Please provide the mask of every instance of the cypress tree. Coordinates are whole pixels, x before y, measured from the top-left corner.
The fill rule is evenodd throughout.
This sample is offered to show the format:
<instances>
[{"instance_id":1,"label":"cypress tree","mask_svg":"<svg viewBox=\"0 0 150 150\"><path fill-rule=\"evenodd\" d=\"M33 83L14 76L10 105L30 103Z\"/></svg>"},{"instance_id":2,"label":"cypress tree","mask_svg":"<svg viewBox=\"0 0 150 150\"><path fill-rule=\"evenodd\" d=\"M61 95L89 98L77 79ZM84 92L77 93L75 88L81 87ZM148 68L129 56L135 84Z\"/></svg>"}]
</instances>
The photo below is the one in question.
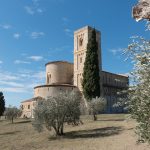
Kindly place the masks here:
<instances>
[{"instance_id":1,"label":"cypress tree","mask_svg":"<svg viewBox=\"0 0 150 150\"><path fill-rule=\"evenodd\" d=\"M5 100L2 92L0 92L0 116L2 116L5 110Z\"/></svg>"},{"instance_id":2,"label":"cypress tree","mask_svg":"<svg viewBox=\"0 0 150 150\"><path fill-rule=\"evenodd\" d=\"M96 33L95 29L93 29L89 38L89 40L87 46L86 56L84 64L83 74L83 78L82 85L84 97L88 100L91 100L93 98L100 97L100 83L99 68L98 51L98 44L96 40Z\"/></svg>"}]
</instances>

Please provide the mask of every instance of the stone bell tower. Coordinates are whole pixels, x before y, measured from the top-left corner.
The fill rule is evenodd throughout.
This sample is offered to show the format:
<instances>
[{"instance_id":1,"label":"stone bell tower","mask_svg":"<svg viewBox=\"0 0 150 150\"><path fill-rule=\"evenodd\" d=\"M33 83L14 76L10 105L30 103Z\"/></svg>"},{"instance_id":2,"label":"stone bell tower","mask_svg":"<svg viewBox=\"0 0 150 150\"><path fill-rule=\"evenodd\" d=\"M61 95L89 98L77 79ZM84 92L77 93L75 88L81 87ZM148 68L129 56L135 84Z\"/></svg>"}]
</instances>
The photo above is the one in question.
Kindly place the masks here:
<instances>
[{"instance_id":1,"label":"stone bell tower","mask_svg":"<svg viewBox=\"0 0 150 150\"><path fill-rule=\"evenodd\" d=\"M82 91L82 87L81 82L82 84L82 78L84 77L82 77L84 65L84 63L86 55L87 45L91 32L93 28L88 26L86 26L74 32L74 85L78 87L80 91ZM101 77L102 67L101 50L100 33L100 32L96 30L96 35L98 46L98 54L100 75ZM100 80L100 87L102 87L102 83Z\"/></svg>"}]
</instances>

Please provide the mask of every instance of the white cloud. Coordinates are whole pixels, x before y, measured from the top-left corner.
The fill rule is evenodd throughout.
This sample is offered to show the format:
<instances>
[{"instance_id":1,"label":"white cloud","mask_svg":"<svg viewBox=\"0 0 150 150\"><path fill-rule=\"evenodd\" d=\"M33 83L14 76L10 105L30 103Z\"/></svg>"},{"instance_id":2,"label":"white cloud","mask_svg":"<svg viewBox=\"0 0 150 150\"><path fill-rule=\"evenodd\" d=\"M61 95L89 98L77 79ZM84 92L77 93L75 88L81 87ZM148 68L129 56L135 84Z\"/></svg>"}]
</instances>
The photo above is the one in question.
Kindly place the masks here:
<instances>
[{"instance_id":1,"label":"white cloud","mask_svg":"<svg viewBox=\"0 0 150 150\"><path fill-rule=\"evenodd\" d=\"M9 72L0 72L0 80L3 81L10 81L11 80L12 81L21 79L18 77L18 76L13 74Z\"/></svg>"},{"instance_id":2,"label":"white cloud","mask_svg":"<svg viewBox=\"0 0 150 150\"><path fill-rule=\"evenodd\" d=\"M38 8L37 11L39 13L43 13L43 10L40 8Z\"/></svg>"},{"instance_id":3,"label":"white cloud","mask_svg":"<svg viewBox=\"0 0 150 150\"><path fill-rule=\"evenodd\" d=\"M123 48L118 48L114 49L110 49L109 52L110 52L115 56L119 53L123 53Z\"/></svg>"},{"instance_id":4,"label":"white cloud","mask_svg":"<svg viewBox=\"0 0 150 150\"><path fill-rule=\"evenodd\" d=\"M4 29L8 29L12 28L12 26L8 24L0 24L0 27Z\"/></svg>"},{"instance_id":5,"label":"white cloud","mask_svg":"<svg viewBox=\"0 0 150 150\"><path fill-rule=\"evenodd\" d=\"M34 81L34 83L38 81L45 80L45 71L40 71L36 72L31 70L22 70L19 72L19 76L24 79L25 77L25 79Z\"/></svg>"},{"instance_id":6,"label":"white cloud","mask_svg":"<svg viewBox=\"0 0 150 150\"><path fill-rule=\"evenodd\" d=\"M68 22L70 20L66 17L62 17L62 21L64 22Z\"/></svg>"},{"instance_id":7,"label":"white cloud","mask_svg":"<svg viewBox=\"0 0 150 150\"><path fill-rule=\"evenodd\" d=\"M41 37L45 35L45 33L43 32L32 32L31 34L31 38L34 39L40 38Z\"/></svg>"},{"instance_id":8,"label":"white cloud","mask_svg":"<svg viewBox=\"0 0 150 150\"><path fill-rule=\"evenodd\" d=\"M72 32L68 27L69 19L66 17L62 17L62 21L64 28L64 32L65 32L67 36L72 37L73 37L73 33Z\"/></svg>"},{"instance_id":9,"label":"white cloud","mask_svg":"<svg viewBox=\"0 0 150 150\"><path fill-rule=\"evenodd\" d=\"M67 33L70 33L71 31L71 30L67 28L63 30Z\"/></svg>"},{"instance_id":10,"label":"white cloud","mask_svg":"<svg viewBox=\"0 0 150 150\"><path fill-rule=\"evenodd\" d=\"M0 60L0 64L2 64L4 62Z\"/></svg>"},{"instance_id":11,"label":"white cloud","mask_svg":"<svg viewBox=\"0 0 150 150\"><path fill-rule=\"evenodd\" d=\"M68 28L64 29L64 31L65 32L67 36L72 37L73 37L73 35L72 31Z\"/></svg>"},{"instance_id":12,"label":"white cloud","mask_svg":"<svg viewBox=\"0 0 150 150\"><path fill-rule=\"evenodd\" d=\"M17 64L30 64L30 62L26 61L19 60L15 60L14 63Z\"/></svg>"},{"instance_id":13,"label":"white cloud","mask_svg":"<svg viewBox=\"0 0 150 150\"><path fill-rule=\"evenodd\" d=\"M11 72L0 72L0 91L9 92L16 92L14 93L18 92L19 93L25 91L23 90L24 86L21 82L20 84L20 77L18 75L10 73Z\"/></svg>"},{"instance_id":14,"label":"white cloud","mask_svg":"<svg viewBox=\"0 0 150 150\"><path fill-rule=\"evenodd\" d=\"M18 33L14 33L13 36L15 39L19 39L21 35Z\"/></svg>"},{"instance_id":15,"label":"white cloud","mask_svg":"<svg viewBox=\"0 0 150 150\"><path fill-rule=\"evenodd\" d=\"M63 26L67 27L66 26L68 25L69 21L70 20L66 17L63 17L61 18Z\"/></svg>"},{"instance_id":16,"label":"white cloud","mask_svg":"<svg viewBox=\"0 0 150 150\"><path fill-rule=\"evenodd\" d=\"M24 85L20 83L14 82L12 82L8 81L10 82L6 81L1 81L0 79L0 84L3 85L7 85L15 87L24 87Z\"/></svg>"},{"instance_id":17,"label":"white cloud","mask_svg":"<svg viewBox=\"0 0 150 150\"><path fill-rule=\"evenodd\" d=\"M61 52L62 51L66 51L71 49L71 46L67 45L63 46L51 48L49 48L50 52L49 50L49 54L54 52L55 53Z\"/></svg>"},{"instance_id":18,"label":"white cloud","mask_svg":"<svg viewBox=\"0 0 150 150\"><path fill-rule=\"evenodd\" d=\"M43 9L39 7L39 0L32 0L32 4L30 6L26 6L24 7L27 13L31 15L33 15L37 13L43 13Z\"/></svg>"},{"instance_id":19,"label":"white cloud","mask_svg":"<svg viewBox=\"0 0 150 150\"><path fill-rule=\"evenodd\" d=\"M40 80L43 80L45 77L45 71L42 71L38 72L32 75L34 76L31 76Z\"/></svg>"},{"instance_id":20,"label":"white cloud","mask_svg":"<svg viewBox=\"0 0 150 150\"><path fill-rule=\"evenodd\" d=\"M21 56L27 56L27 53L21 53Z\"/></svg>"},{"instance_id":21,"label":"white cloud","mask_svg":"<svg viewBox=\"0 0 150 150\"><path fill-rule=\"evenodd\" d=\"M28 58L34 61L40 61L44 58L41 56L32 56L28 57Z\"/></svg>"},{"instance_id":22,"label":"white cloud","mask_svg":"<svg viewBox=\"0 0 150 150\"><path fill-rule=\"evenodd\" d=\"M43 13L45 11L41 8L37 8L33 6L34 7L30 6L26 6L24 7L27 13L31 15L34 15L36 13Z\"/></svg>"},{"instance_id":23,"label":"white cloud","mask_svg":"<svg viewBox=\"0 0 150 150\"><path fill-rule=\"evenodd\" d=\"M33 87L37 86L38 85L43 84L45 79L45 71L41 71L35 72L31 70L23 70L21 71L16 73L16 74L9 72L0 71L0 91L16 93L32 93L33 89Z\"/></svg>"},{"instance_id":24,"label":"white cloud","mask_svg":"<svg viewBox=\"0 0 150 150\"><path fill-rule=\"evenodd\" d=\"M26 6L24 7L27 13L31 15L34 15L35 12L33 8L29 6Z\"/></svg>"},{"instance_id":25,"label":"white cloud","mask_svg":"<svg viewBox=\"0 0 150 150\"><path fill-rule=\"evenodd\" d=\"M26 93L30 91L27 91L27 90L23 88L19 88L9 87L0 87L0 91L7 92L20 93Z\"/></svg>"},{"instance_id":26,"label":"white cloud","mask_svg":"<svg viewBox=\"0 0 150 150\"><path fill-rule=\"evenodd\" d=\"M32 2L36 4L37 2L38 4L39 0L32 0Z\"/></svg>"}]
</instances>

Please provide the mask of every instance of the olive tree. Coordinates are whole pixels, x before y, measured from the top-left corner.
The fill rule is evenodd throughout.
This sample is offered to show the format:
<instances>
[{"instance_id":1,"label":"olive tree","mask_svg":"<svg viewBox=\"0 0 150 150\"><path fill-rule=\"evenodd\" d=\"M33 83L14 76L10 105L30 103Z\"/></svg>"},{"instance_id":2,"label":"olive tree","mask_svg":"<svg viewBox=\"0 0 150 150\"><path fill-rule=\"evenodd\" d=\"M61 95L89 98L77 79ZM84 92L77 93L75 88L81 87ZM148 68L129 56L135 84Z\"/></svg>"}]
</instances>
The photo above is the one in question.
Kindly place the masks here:
<instances>
[{"instance_id":1,"label":"olive tree","mask_svg":"<svg viewBox=\"0 0 150 150\"><path fill-rule=\"evenodd\" d=\"M131 115L131 117L137 121L136 133L139 135L139 141L146 142L150 142L150 40L145 40L144 38L140 37L136 37L136 39L134 38L133 42L130 44L126 50L127 53L134 63L134 67L132 73L131 71L132 79L132 86L129 88L128 93L128 99L126 103L128 108L128 110Z\"/></svg>"},{"instance_id":2,"label":"olive tree","mask_svg":"<svg viewBox=\"0 0 150 150\"><path fill-rule=\"evenodd\" d=\"M93 120L96 121L97 119L97 114L103 111L104 111L106 104L106 100L102 97L98 97L100 98L97 97L95 98L94 98L88 103L89 105L89 110L90 114L94 115L93 116Z\"/></svg>"},{"instance_id":3,"label":"olive tree","mask_svg":"<svg viewBox=\"0 0 150 150\"><path fill-rule=\"evenodd\" d=\"M8 120L11 120L12 124L14 122L14 118L20 117L22 112L21 111L21 110L16 107L9 106L8 109L7 107L4 113L4 114Z\"/></svg>"},{"instance_id":4,"label":"olive tree","mask_svg":"<svg viewBox=\"0 0 150 150\"><path fill-rule=\"evenodd\" d=\"M60 136L64 134L64 130L63 132L65 122L66 123L70 124L75 124L75 125L79 123L80 115L80 109L81 95L78 93L73 91L71 92L63 92L54 97L49 97L45 100L43 101L39 101L36 106L34 112L34 119L33 126L40 132L41 132L43 128L43 124L48 130L52 130L50 129L53 128L57 136Z\"/></svg>"}]
</instances>

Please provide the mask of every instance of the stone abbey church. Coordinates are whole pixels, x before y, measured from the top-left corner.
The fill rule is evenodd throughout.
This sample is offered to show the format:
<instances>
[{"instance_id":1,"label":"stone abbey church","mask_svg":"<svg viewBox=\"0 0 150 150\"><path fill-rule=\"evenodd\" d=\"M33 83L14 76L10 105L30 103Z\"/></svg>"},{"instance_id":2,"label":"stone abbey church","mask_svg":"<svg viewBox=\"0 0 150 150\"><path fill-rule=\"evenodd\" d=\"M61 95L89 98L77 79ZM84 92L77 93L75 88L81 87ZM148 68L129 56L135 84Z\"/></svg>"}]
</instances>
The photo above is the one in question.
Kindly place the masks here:
<instances>
[{"instance_id":1,"label":"stone abbey church","mask_svg":"<svg viewBox=\"0 0 150 150\"><path fill-rule=\"evenodd\" d=\"M21 103L21 107L23 112L22 117L33 117L33 110L36 104L36 97L40 98L38 97L46 98L49 96L56 96L59 92L64 91L78 90L82 92L82 77L84 65L84 63L86 55L87 45L92 29L91 27L87 26L84 27L80 29L79 29L74 32L74 64L66 61L57 61L49 62L45 65L46 67L46 83L43 85L41 85L34 87L34 98L24 101ZM112 107L115 101L116 103L117 94L118 90L121 90L127 88L129 84L129 80L127 75L116 74L108 72L102 70L101 46L101 34L97 29L96 32L96 37L98 45L98 52L99 68L101 92L103 95L107 100L107 105L106 112L109 113L113 113L120 112L123 110L121 109L117 109L113 107Z\"/></svg>"}]
</instances>

